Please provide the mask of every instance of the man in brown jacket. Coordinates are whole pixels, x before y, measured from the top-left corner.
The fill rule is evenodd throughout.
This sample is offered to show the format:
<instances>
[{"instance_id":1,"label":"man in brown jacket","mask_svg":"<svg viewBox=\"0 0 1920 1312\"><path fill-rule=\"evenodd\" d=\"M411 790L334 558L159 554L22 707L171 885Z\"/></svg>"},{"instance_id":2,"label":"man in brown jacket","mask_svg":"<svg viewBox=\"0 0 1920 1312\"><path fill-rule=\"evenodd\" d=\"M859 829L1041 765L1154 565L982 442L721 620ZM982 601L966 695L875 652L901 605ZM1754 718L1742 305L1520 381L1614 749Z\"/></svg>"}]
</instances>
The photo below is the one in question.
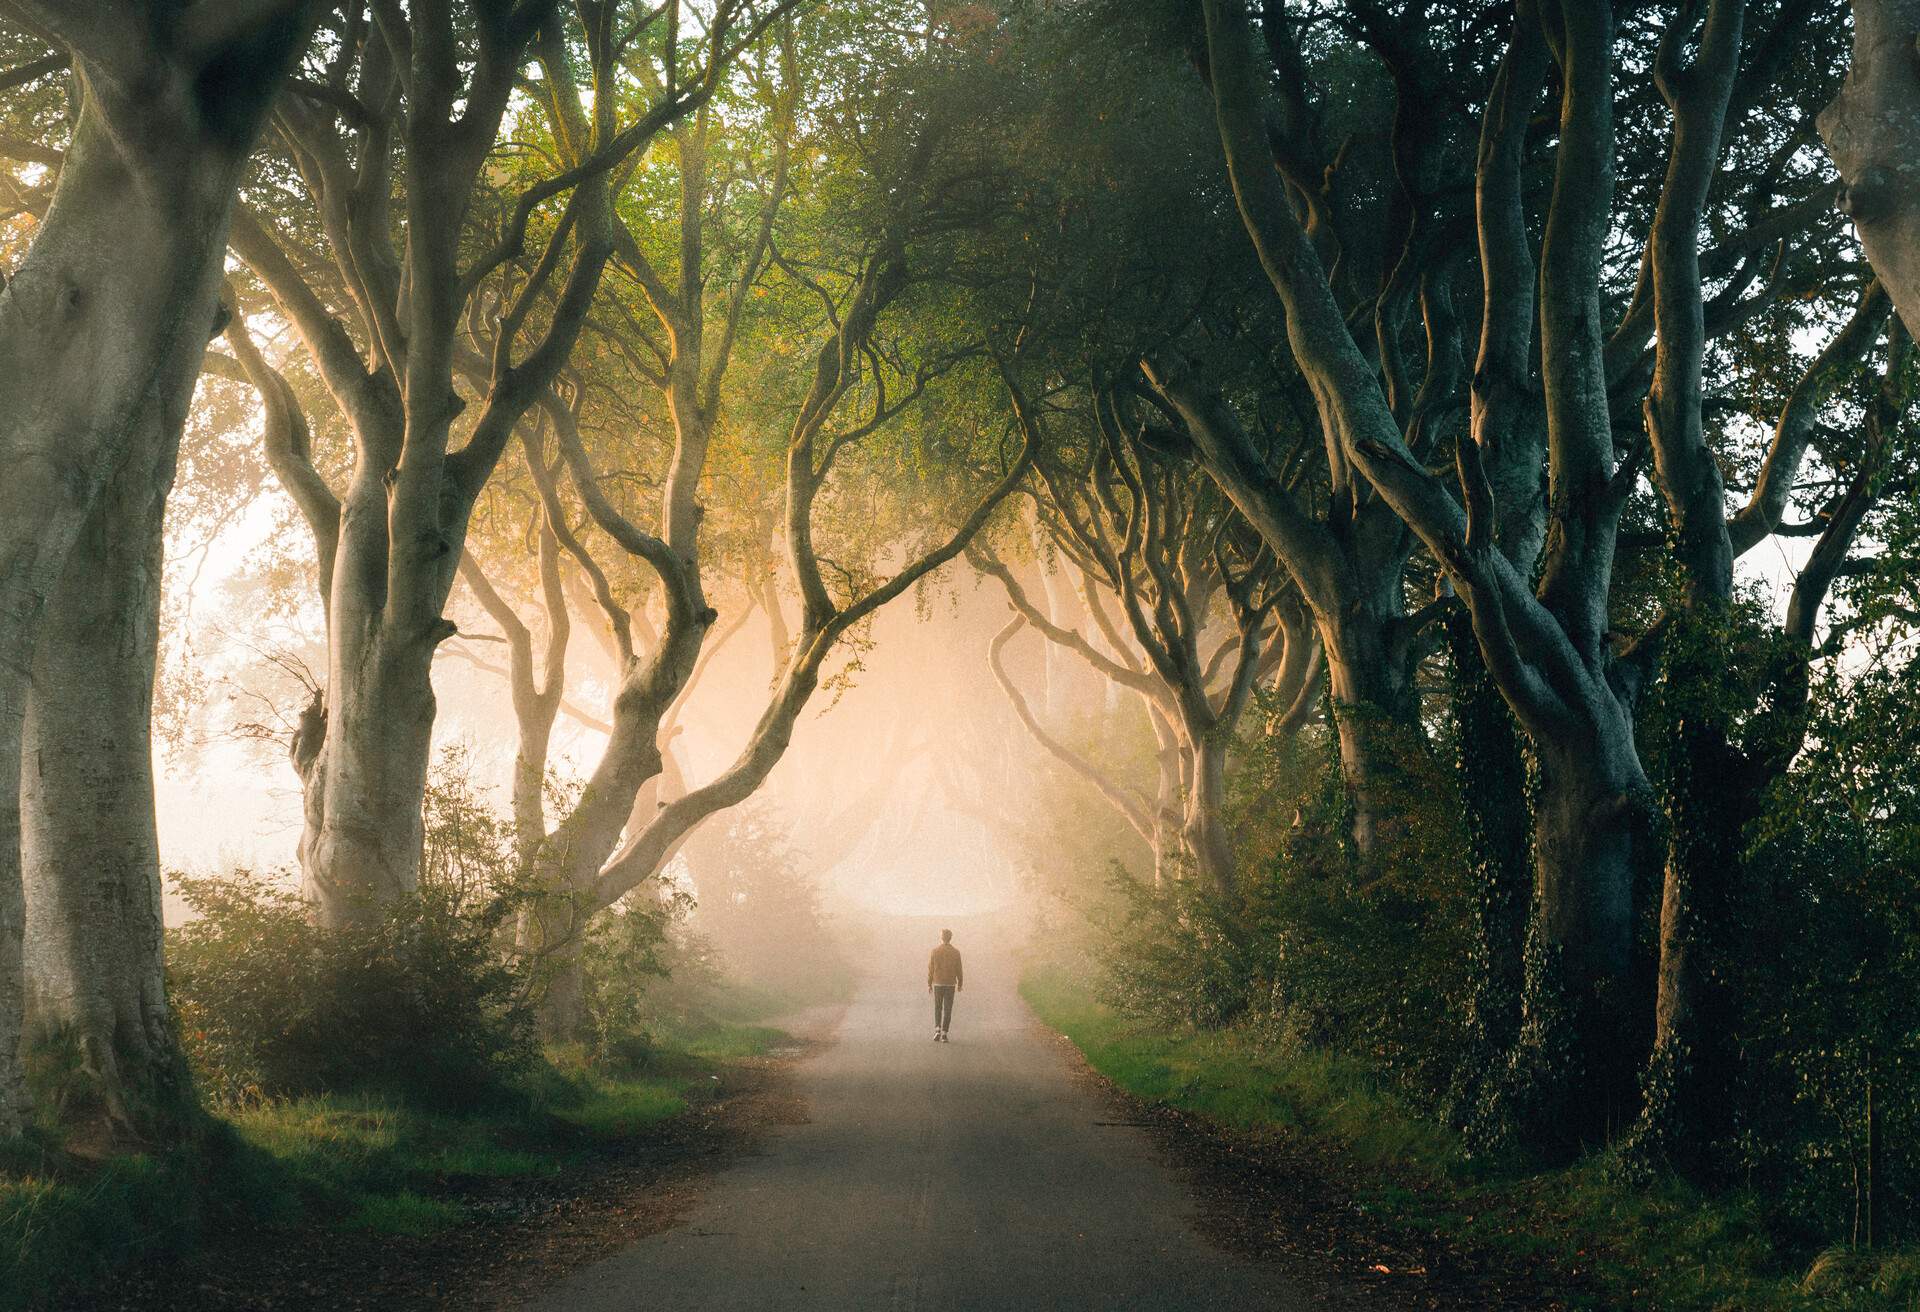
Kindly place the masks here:
<instances>
[{"instance_id":1,"label":"man in brown jacket","mask_svg":"<svg viewBox=\"0 0 1920 1312\"><path fill-rule=\"evenodd\" d=\"M961 953L952 946L952 930L941 930L942 943L932 950L928 967L928 988L933 993L936 1027L935 1042L948 1042L948 1032L955 993L963 987L963 975Z\"/></svg>"}]
</instances>

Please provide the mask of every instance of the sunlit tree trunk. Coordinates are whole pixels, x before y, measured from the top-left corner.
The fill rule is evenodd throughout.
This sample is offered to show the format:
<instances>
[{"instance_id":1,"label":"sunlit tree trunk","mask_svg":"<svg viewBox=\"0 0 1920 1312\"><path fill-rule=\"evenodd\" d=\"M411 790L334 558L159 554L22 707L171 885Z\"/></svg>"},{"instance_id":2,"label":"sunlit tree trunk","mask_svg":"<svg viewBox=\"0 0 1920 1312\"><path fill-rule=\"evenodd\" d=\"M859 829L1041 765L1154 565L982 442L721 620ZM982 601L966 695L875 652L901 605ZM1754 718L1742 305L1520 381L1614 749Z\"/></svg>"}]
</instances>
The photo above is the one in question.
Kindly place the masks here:
<instances>
[{"instance_id":1,"label":"sunlit tree trunk","mask_svg":"<svg viewBox=\"0 0 1920 1312\"><path fill-rule=\"evenodd\" d=\"M1889 292L1908 331L1920 335L1920 186L1920 73L1914 52L1920 48L1920 0L1853 0L1853 63L1839 95L1819 117L1818 126L1844 182L1842 204L1855 223L1869 262Z\"/></svg>"},{"instance_id":2,"label":"sunlit tree trunk","mask_svg":"<svg viewBox=\"0 0 1920 1312\"><path fill-rule=\"evenodd\" d=\"M160 614L164 511L187 400L179 391L142 416L137 448L101 494L50 599L34 663L24 729L21 850L26 893L28 1017L34 1041L76 1049L110 1133L150 1142L185 1128L191 1102L188 1077L166 1003L160 861L155 823L150 722Z\"/></svg>"},{"instance_id":3,"label":"sunlit tree trunk","mask_svg":"<svg viewBox=\"0 0 1920 1312\"><path fill-rule=\"evenodd\" d=\"M319 714L305 721L293 757L303 785L305 825L297 848L307 893L322 923L341 925L377 917L388 903L417 886L423 841L422 801L430 765L433 722L438 705L430 682L434 652L453 629L432 605L389 616L382 600L387 550L387 505L377 474L369 472L345 500L330 612L328 677ZM443 602L451 583L452 561L447 561L445 584L433 581L426 590Z\"/></svg>"},{"instance_id":4,"label":"sunlit tree trunk","mask_svg":"<svg viewBox=\"0 0 1920 1312\"><path fill-rule=\"evenodd\" d=\"M1326 651L1331 715L1336 734L1342 779L1351 811L1351 834L1364 881L1383 875L1380 860L1389 856L1406 803L1405 779L1424 742L1417 727L1416 706L1404 659L1397 660L1390 648L1390 631L1402 617L1372 615L1362 611L1324 617L1320 625Z\"/></svg>"},{"instance_id":5,"label":"sunlit tree trunk","mask_svg":"<svg viewBox=\"0 0 1920 1312\"><path fill-rule=\"evenodd\" d=\"M23 724L41 617L99 493L137 447L173 443L205 342L216 327L218 279L234 189L260 120L307 28L304 5L254 6L229 21L188 21L172 11L133 14L47 0L22 0L8 7L69 50L80 89L80 108L50 205L25 259L0 294L0 454L10 474L0 490L0 1135L18 1129L25 1099L18 1056L23 1004L20 776Z\"/></svg>"}]
</instances>

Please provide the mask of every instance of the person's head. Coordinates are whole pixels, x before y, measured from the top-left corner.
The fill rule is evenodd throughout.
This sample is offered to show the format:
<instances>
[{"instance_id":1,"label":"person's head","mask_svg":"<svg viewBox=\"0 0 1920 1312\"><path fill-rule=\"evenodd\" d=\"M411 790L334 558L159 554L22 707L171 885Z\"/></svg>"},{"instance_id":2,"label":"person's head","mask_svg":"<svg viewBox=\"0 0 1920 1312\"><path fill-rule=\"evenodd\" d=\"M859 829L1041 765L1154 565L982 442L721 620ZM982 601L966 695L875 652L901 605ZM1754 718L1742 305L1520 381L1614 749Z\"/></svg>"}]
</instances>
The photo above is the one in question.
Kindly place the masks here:
<instances>
[{"instance_id":1,"label":"person's head","mask_svg":"<svg viewBox=\"0 0 1920 1312\"><path fill-rule=\"evenodd\" d=\"M953 936L951 929L943 929L941 932L941 939L943 943L950 943Z\"/></svg>"}]
</instances>

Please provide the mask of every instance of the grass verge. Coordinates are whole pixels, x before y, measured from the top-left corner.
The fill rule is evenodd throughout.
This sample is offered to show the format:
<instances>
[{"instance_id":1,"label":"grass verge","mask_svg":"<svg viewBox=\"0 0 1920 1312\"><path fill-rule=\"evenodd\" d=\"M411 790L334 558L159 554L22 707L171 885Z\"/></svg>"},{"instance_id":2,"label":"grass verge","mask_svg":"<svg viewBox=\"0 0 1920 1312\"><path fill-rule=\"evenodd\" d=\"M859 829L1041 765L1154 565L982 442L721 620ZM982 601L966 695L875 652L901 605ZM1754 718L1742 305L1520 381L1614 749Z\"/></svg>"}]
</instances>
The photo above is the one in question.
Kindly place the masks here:
<instances>
[{"instance_id":1,"label":"grass verge","mask_svg":"<svg viewBox=\"0 0 1920 1312\"><path fill-rule=\"evenodd\" d=\"M1357 1201L1392 1224L1438 1234L1490 1251L1542 1258L1559 1269L1587 1271L1600 1291L1583 1306L1675 1312L1857 1312L1920 1309L1920 1253L1908 1248L1861 1254L1838 1248L1814 1256L1781 1250L1764 1234L1755 1200L1739 1196L1707 1197L1673 1179L1638 1185L1624 1183L1609 1156L1597 1155L1564 1170L1529 1174L1489 1172L1468 1163L1456 1138L1382 1090L1356 1064L1326 1052L1280 1052L1245 1031L1173 1031L1126 1018L1098 1001L1088 980L1059 963L1034 963L1022 977L1021 992L1040 1019L1073 1042L1096 1071L1144 1102L1174 1107L1239 1133L1302 1132L1331 1144L1346 1158L1367 1168L1351 1178Z\"/></svg>"},{"instance_id":2,"label":"grass verge","mask_svg":"<svg viewBox=\"0 0 1920 1312\"><path fill-rule=\"evenodd\" d=\"M375 1094L331 1095L278 1101L220 1113L208 1119L198 1143L166 1153L89 1161L65 1152L46 1137L29 1137L0 1156L0 1311L34 1307L64 1288L81 1287L131 1260L190 1252L214 1232L234 1227L273 1229L300 1226L399 1236L428 1236L469 1219L462 1197L499 1180L557 1174L603 1147L675 1117L710 1093L727 1065L764 1053L786 1039L778 1029L736 1020L711 1020L683 1025L616 1067L589 1066L577 1050L560 1049L492 1108L466 1113L439 1113Z\"/></svg>"}]
</instances>

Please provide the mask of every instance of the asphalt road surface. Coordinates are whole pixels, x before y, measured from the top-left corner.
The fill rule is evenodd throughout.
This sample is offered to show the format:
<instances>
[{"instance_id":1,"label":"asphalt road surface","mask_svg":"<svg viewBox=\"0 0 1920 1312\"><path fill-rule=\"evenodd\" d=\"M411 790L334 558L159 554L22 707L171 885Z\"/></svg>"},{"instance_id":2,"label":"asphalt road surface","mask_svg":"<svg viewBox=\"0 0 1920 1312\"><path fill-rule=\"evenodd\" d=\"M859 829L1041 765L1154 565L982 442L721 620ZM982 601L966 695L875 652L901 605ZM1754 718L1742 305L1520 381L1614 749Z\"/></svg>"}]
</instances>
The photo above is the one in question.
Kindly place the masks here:
<instances>
[{"instance_id":1,"label":"asphalt road surface","mask_svg":"<svg viewBox=\"0 0 1920 1312\"><path fill-rule=\"evenodd\" d=\"M925 956L938 937L928 922L900 925L825 1050L805 1061L796 1076L811 1122L772 1131L762 1150L714 1177L684 1223L576 1273L533 1306L546 1312L659 1312L702 1309L968 1310L991 1309L1299 1309L1329 1306L1290 1284L1278 1270L1212 1249L1195 1231L1187 1191L1140 1129L1119 1123L1100 1093L1077 1084L1059 1040L1041 1029L1016 993L1015 965L982 925L955 929L968 980L956 1003L950 1044L932 1043L931 1003L924 986Z\"/></svg>"}]
</instances>

